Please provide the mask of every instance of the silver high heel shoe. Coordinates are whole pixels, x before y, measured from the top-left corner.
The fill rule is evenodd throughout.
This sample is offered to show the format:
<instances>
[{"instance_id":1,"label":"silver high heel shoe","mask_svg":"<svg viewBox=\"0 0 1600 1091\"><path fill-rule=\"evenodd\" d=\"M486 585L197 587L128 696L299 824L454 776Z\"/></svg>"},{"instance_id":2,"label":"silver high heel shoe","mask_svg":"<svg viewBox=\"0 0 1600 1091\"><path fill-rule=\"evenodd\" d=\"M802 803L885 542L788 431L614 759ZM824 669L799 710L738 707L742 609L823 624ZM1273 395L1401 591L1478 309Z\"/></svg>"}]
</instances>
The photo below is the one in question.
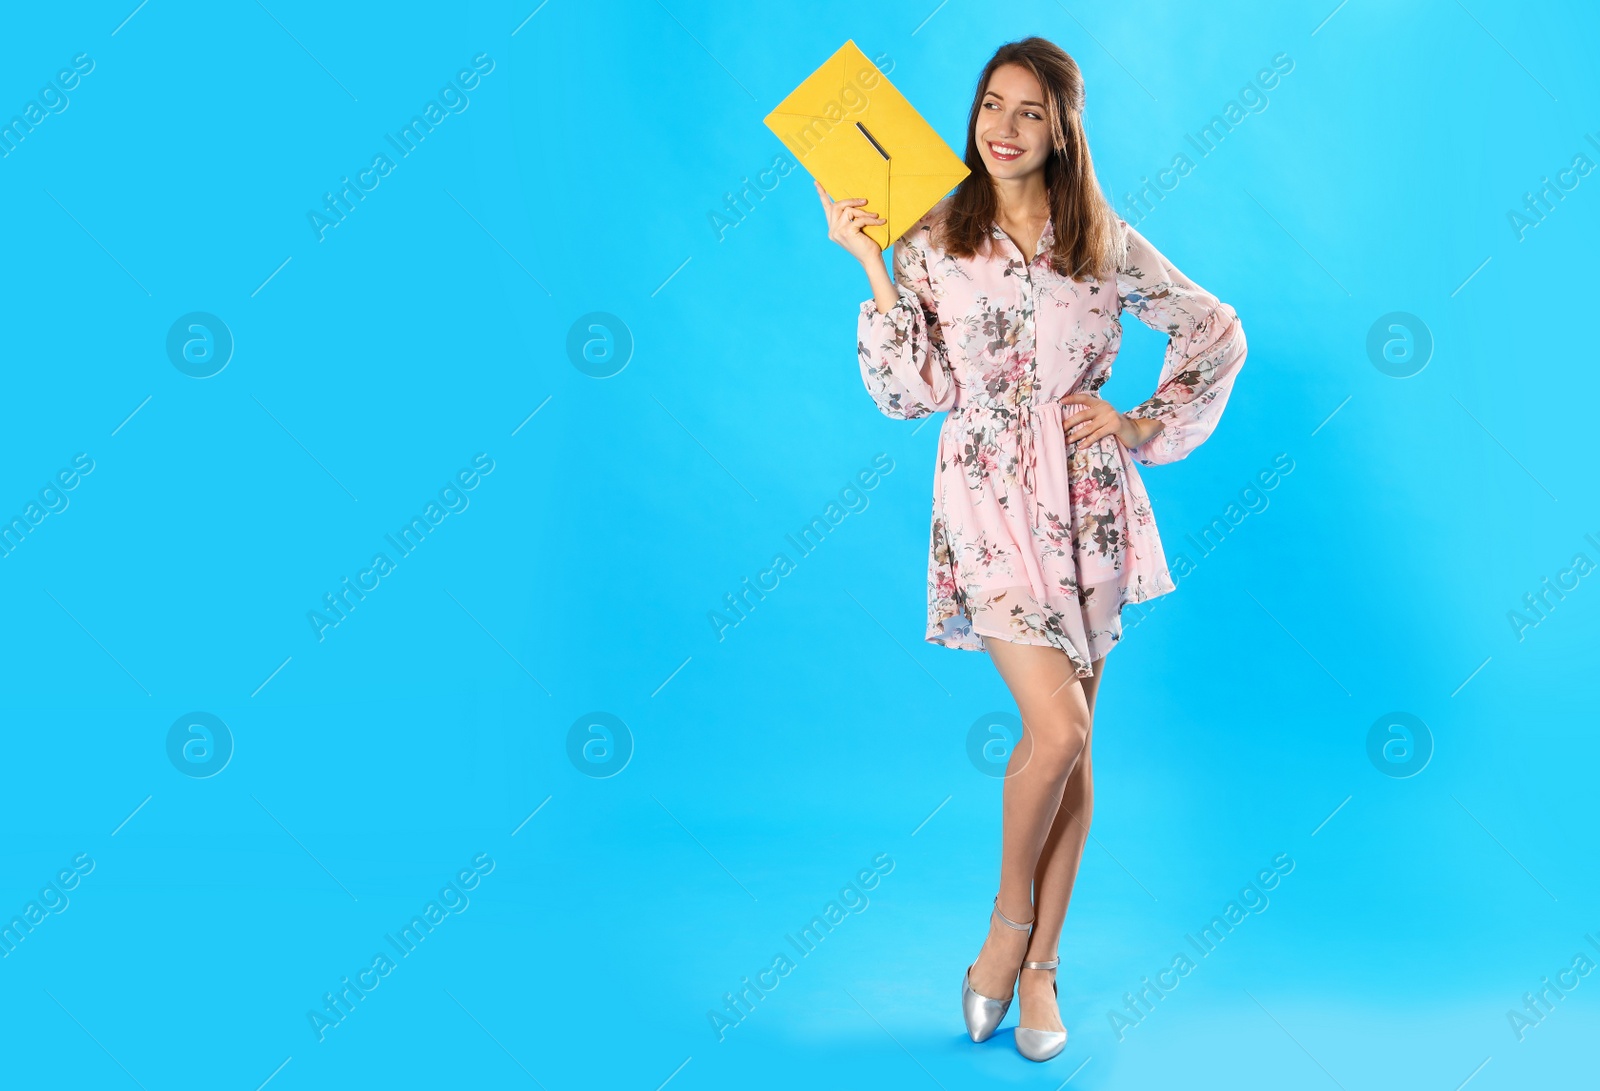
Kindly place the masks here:
<instances>
[{"instance_id":1,"label":"silver high heel shoe","mask_svg":"<svg viewBox=\"0 0 1600 1091\"><path fill-rule=\"evenodd\" d=\"M980 1043L992 1036L1005 1016L1012 1001L1014 990L1003 999L990 998L978 993L970 987L970 964L963 976L962 991L962 1009L967 1030L973 1042ZM998 894L995 899L993 912L1007 927L1028 932L1033 922L1020 923L1010 920L998 908Z\"/></svg>"},{"instance_id":2,"label":"silver high heel shoe","mask_svg":"<svg viewBox=\"0 0 1600 1091\"><path fill-rule=\"evenodd\" d=\"M1050 1031L1019 1026L1014 1031L1016 1049L1025 1058L1039 1062L1047 1061L1063 1051L1067 1038L1066 1031ZM1055 970L1059 965L1059 957L1046 961L1024 961L1021 966L1026 969L1045 970ZM1052 974L1052 990L1058 995L1055 978Z\"/></svg>"}]
</instances>

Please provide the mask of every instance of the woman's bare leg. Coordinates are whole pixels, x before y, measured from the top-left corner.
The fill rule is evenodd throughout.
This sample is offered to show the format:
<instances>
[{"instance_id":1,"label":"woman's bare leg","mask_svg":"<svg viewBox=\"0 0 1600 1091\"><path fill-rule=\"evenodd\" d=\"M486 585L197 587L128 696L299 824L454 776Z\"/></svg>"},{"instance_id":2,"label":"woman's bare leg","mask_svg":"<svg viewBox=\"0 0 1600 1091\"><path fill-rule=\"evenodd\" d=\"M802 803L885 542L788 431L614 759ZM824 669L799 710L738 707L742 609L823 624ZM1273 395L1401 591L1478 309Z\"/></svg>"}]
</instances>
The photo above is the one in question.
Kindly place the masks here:
<instances>
[{"instance_id":1,"label":"woman's bare leg","mask_svg":"<svg viewBox=\"0 0 1600 1091\"><path fill-rule=\"evenodd\" d=\"M1059 810L1041 853L1034 877L1036 920L1025 958L1031 961L1047 961L1058 956L1059 940L1088 835L1093 806L1092 757L1093 709L1104 666L1104 658L1093 662L1094 676L1080 680L1090 719L1090 730L1080 759L1068 779ZM1062 1030L1055 992L1051 986L1058 971L1023 969L1018 980L1019 1025L1046 1030Z\"/></svg>"},{"instance_id":2,"label":"woman's bare leg","mask_svg":"<svg viewBox=\"0 0 1600 1091\"><path fill-rule=\"evenodd\" d=\"M985 637L984 644L1017 704L1024 732L1009 761L1003 794L1003 835L999 900L999 910L1014 921L1026 922L1034 919L1034 877L1049 836L1061 812L1064 790L1089 738L1090 716L1084 689L1067 654L1055 648L1012 643ZM1008 928L991 915L990 932L971 971L971 986L982 995L999 998L1012 995L1029 934Z\"/></svg>"}]
</instances>

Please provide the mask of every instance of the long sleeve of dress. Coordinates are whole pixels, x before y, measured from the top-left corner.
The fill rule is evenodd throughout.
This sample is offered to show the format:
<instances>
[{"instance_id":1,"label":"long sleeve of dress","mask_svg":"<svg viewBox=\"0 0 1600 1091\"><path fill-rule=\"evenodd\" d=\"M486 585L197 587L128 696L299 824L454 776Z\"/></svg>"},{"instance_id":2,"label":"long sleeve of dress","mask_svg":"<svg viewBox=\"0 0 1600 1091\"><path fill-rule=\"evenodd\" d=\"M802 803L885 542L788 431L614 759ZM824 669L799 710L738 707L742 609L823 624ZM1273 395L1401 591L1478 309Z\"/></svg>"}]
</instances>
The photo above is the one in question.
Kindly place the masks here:
<instances>
[{"instance_id":1,"label":"long sleeve of dress","mask_svg":"<svg viewBox=\"0 0 1600 1091\"><path fill-rule=\"evenodd\" d=\"M1222 413L1248 349L1243 329L1234 309L1188 279L1135 230L1124 223L1128 238L1127 256L1117 272L1117 288L1122 307L1149 328L1169 335L1157 390L1149 399L1127 412L1128 417L1161 421L1163 429L1128 453L1146 466L1180 461L1209 437Z\"/></svg>"},{"instance_id":2,"label":"long sleeve of dress","mask_svg":"<svg viewBox=\"0 0 1600 1091\"><path fill-rule=\"evenodd\" d=\"M873 299L862 302L858 322L858 356L861 375L867 390L882 413L893 419L914 419L954 407L957 391L929 280L926 253L910 237L921 228L915 226L893 245L892 263L899 299L888 311L880 314Z\"/></svg>"}]
</instances>

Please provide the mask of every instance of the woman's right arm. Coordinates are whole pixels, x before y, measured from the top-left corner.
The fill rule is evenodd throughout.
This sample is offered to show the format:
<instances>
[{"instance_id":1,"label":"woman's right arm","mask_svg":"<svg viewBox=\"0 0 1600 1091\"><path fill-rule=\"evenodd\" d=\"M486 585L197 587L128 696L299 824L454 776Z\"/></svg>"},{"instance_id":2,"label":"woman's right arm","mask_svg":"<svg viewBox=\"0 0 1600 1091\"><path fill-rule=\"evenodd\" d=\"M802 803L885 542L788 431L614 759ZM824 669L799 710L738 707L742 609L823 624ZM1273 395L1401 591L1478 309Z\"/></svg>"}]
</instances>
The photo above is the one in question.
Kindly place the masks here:
<instances>
[{"instance_id":1,"label":"woman's right arm","mask_svg":"<svg viewBox=\"0 0 1600 1091\"><path fill-rule=\"evenodd\" d=\"M873 301L879 314L887 313L900 298L898 290L886 270L880 254L875 254L863 263L873 295Z\"/></svg>"},{"instance_id":2,"label":"woman's right arm","mask_svg":"<svg viewBox=\"0 0 1600 1091\"><path fill-rule=\"evenodd\" d=\"M939 323L923 250L910 241L910 231L895 242L892 255L893 281L885 270L879 245L860 229L864 223L881 223L883 219L862 209L862 198L832 202L819 184L817 188L829 221L829 236L857 258L869 279L873 298L861 303L858 318L858 359L864 385L881 412L894 419L915 419L954 407L956 387Z\"/></svg>"}]
</instances>

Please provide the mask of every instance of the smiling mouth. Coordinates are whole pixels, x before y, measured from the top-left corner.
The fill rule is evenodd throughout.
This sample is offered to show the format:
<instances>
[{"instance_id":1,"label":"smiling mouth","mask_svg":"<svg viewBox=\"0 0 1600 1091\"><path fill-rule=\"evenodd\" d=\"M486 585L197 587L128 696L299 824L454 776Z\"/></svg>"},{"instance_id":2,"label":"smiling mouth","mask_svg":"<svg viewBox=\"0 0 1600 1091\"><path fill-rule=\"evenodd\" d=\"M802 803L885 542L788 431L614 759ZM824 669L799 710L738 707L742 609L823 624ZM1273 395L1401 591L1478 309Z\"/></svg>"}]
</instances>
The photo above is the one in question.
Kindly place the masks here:
<instances>
[{"instance_id":1,"label":"smiling mouth","mask_svg":"<svg viewBox=\"0 0 1600 1091\"><path fill-rule=\"evenodd\" d=\"M1024 151L1016 146L1003 143L989 142L990 154L998 161L1004 162L1015 160L1023 155Z\"/></svg>"}]
</instances>

